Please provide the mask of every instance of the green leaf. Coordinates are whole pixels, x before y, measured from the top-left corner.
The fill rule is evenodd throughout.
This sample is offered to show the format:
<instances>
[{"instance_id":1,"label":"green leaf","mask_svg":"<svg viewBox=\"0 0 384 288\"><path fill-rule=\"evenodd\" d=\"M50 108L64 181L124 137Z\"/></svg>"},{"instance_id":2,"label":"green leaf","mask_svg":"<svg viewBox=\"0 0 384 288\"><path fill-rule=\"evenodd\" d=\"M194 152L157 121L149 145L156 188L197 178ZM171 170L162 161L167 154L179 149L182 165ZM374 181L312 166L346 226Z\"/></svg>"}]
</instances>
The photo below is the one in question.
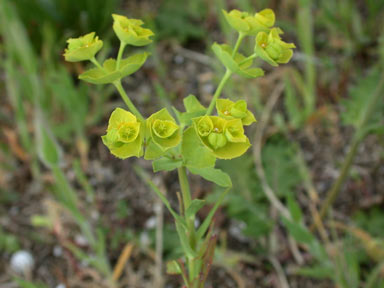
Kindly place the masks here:
<instances>
[{"instance_id":1,"label":"green leaf","mask_svg":"<svg viewBox=\"0 0 384 288\"><path fill-rule=\"evenodd\" d=\"M320 265L315 265L317 266L299 268L296 272L297 274L302 276L315 278L318 279L332 279L334 276L335 271L333 267L329 267Z\"/></svg>"},{"instance_id":2,"label":"green leaf","mask_svg":"<svg viewBox=\"0 0 384 288\"><path fill-rule=\"evenodd\" d=\"M112 59L107 59L103 64L103 68L95 68L88 70L85 72L79 75L79 79L93 84L105 84L112 83L117 80L121 78L121 73L117 70L115 70L116 64L116 60L111 58Z\"/></svg>"},{"instance_id":3,"label":"green leaf","mask_svg":"<svg viewBox=\"0 0 384 288\"><path fill-rule=\"evenodd\" d=\"M190 205L187 209L185 213L187 218L193 218L200 209L204 206L206 201L205 200L195 199L193 199Z\"/></svg>"},{"instance_id":4,"label":"green leaf","mask_svg":"<svg viewBox=\"0 0 384 288\"><path fill-rule=\"evenodd\" d=\"M199 175L205 179L214 183L222 187L231 187L232 183L230 178L228 174L219 169L211 168L212 167L204 168L196 168L186 166L191 173Z\"/></svg>"},{"instance_id":5,"label":"green leaf","mask_svg":"<svg viewBox=\"0 0 384 288\"><path fill-rule=\"evenodd\" d=\"M301 224L293 222L284 217L282 217L282 221L284 225L288 230L290 234L296 241L309 245L315 240L314 236L310 233L310 231Z\"/></svg>"},{"instance_id":6,"label":"green leaf","mask_svg":"<svg viewBox=\"0 0 384 288\"><path fill-rule=\"evenodd\" d=\"M142 178L143 180L147 182L148 186L154 191L172 215L178 225L180 225L183 229L186 228L186 224L183 218L174 211L171 206L169 202L162 192L160 190L153 182L149 177L145 171L144 169L139 166L134 166L134 169L138 176Z\"/></svg>"},{"instance_id":7,"label":"green leaf","mask_svg":"<svg viewBox=\"0 0 384 288\"><path fill-rule=\"evenodd\" d=\"M178 233L181 244L184 252L189 259L194 258L198 255L197 254L191 247L189 243L189 240L187 236L186 229L184 229L182 225L181 226L179 222L176 218L175 225L176 223L176 229Z\"/></svg>"},{"instance_id":8,"label":"green leaf","mask_svg":"<svg viewBox=\"0 0 384 288\"><path fill-rule=\"evenodd\" d=\"M240 53L236 53L235 57L232 57L232 48L226 44L221 44L213 43L212 48L215 54L226 68L232 72L237 74L246 78L254 78L259 77L264 75L264 71L259 68L250 68L253 62L252 59L245 61L246 57Z\"/></svg>"},{"instance_id":9,"label":"green leaf","mask_svg":"<svg viewBox=\"0 0 384 288\"><path fill-rule=\"evenodd\" d=\"M183 99L184 106L187 112L191 113L201 111L206 111L206 109L199 101L194 95L190 95Z\"/></svg>"},{"instance_id":10,"label":"green leaf","mask_svg":"<svg viewBox=\"0 0 384 288\"><path fill-rule=\"evenodd\" d=\"M145 150L144 159L147 160L152 160L157 159L164 155L165 153L165 151L163 150L150 139L148 142L147 146Z\"/></svg>"},{"instance_id":11,"label":"green leaf","mask_svg":"<svg viewBox=\"0 0 384 288\"><path fill-rule=\"evenodd\" d=\"M153 161L152 166L153 166L153 170L154 172L163 171L171 171L182 166L183 163L181 159L172 159L165 157L158 159Z\"/></svg>"},{"instance_id":12,"label":"green leaf","mask_svg":"<svg viewBox=\"0 0 384 288\"><path fill-rule=\"evenodd\" d=\"M182 272L181 268L179 264L176 260L171 260L173 261L168 261L166 264L166 270L167 274L174 275L178 275L182 273Z\"/></svg>"},{"instance_id":13,"label":"green leaf","mask_svg":"<svg viewBox=\"0 0 384 288\"><path fill-rule=\"evenodd\" d=\"M381 76L380 69L375 69L371 70L369 74L365 77L360 77L358 82L350 89L348 98L342 101L343 110L341 114L341 118L344 125L351 125L358 129L363 119L369 104L371 101L370 99L375 96L375 91L378 84ZM384 115L384 101L379 101L374 110L369 116L370 118L367 124L368 125L375 123L383 123Z\"/></svg>"},{"instance_id":14,"label":"green leaf","mask_svg":"<svg viewBox=\"0 0 384 288\"><path fill-rule=\"evenodd\" d=\"M213 167L215 164L216 158L201 142L195 131L192 127L185 130L182 141L181 148L184 164L190 168L198 168Z\"/></svg>"},{"instance_id":15,"label":"green leaf","mask_svg":"<svg viewBox=\"0 0 384 288\"><path fill-rule=\"evenodd\" d=\"M58 166L61 160L61 151L53 135L46 125L46 124L42 123L38 120L36 124L37 138L38 156L39 154L40 159L46 166L50 168L56 166Z\"/></svg>"},{"instance_id":16,"label":"green leaf","mask_svg":"<svg viewBox=\"0 0 384 288\"><path fill-rule=\"evenodd\" d=\"M180 122L184 124L182 125L188 126L192 124L192 119L198 117L205 115L206 111L207 110L200 110L202 111L188 112L184 112L180 114Z\"/></svg>"},{"instance_id":17,"label":"green leaf","mask_svg":"<svg viewBox=\"0 0 384 288\"><path fill-rule=\"evenodd\" d=\"M216 211L223 201L228 192L229 192L230 188L226 188L220 195L220 196L212 208L203 222L200 226L197 231L196 236L197 241L199 241L204 235L211 224L213 216L214 216Z\"/></svg>"},{"instance_id":18,"label":"green leaf","mask_svg":"<svg viewBox=\"0 0 384 288\"><path fill-rule=\"evenodd\" d=\"M300 223L302 219L302 212L300 206L291 194L288 194L287 196L287 200L288 208L294 221L297 223Z\"/></svg>"},{"instance_id":19,"label":"green leaf","mask_svg":"<svg viewBox=\"0 0 384 288\"><path fill-rule=\"evenodd\" d=\"M289 119L289 123L295 128L297 128L301 126L303 122L306 115L305 114L305 109L303 109L302 104L301 106L300 100L288 76L287 75L284 79L285 87L285 93L284 102L286 109L287 114Z\"/></svg>"},{"instance_id":20,"label":"green leaf","mask_svg":"<svg viewBox=\"0 0 384 288\"><path fill-rule=\"evenodd\" d=\"M147 58L150 54L145 52L143 53L139 53L131 56L125 59L121 60L120 66L119 70L121 79L122 78L128 76L136 72L145 62Z\"/></svg>"}]
</instances>

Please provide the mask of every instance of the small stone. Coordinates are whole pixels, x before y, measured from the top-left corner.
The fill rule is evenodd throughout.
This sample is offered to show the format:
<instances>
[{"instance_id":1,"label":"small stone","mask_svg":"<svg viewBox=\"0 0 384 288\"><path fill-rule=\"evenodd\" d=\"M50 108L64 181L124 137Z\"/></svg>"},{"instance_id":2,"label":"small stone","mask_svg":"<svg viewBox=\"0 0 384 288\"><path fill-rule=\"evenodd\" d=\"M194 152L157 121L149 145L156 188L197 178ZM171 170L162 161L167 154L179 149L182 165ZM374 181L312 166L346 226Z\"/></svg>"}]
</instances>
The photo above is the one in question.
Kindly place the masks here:
<instances>
[{"instance_id":1,"label":"small stone","mask_svg":"<svg viewBox=\"0 0 384 288\"><path fill-rule=\"evenodd\" d=\"M35 262L33 257L31 253L25 250L21 250L16 252L11 256L10 263L11 268L15 273L27 275L31 273L34 267Z\"/></svg>"}]
</instances>

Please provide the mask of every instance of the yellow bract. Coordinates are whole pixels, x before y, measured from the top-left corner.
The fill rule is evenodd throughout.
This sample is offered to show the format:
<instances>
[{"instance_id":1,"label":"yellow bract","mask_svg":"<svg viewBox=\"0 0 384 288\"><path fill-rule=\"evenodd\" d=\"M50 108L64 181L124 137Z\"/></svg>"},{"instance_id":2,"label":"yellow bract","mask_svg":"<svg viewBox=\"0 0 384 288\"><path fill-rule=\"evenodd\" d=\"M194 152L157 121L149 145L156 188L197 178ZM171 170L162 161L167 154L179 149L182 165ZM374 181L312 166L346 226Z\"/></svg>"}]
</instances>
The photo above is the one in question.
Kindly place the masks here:
<instances>
[{"instance_id":1,"label":"yellow bract","mask_svg":"<svg viewBox=\"0 0 384 288\"><path fill-rule=\"evenodd\" d=\"M95 55L103 46L103 42L97 37L99 36L95 36L95 32L90 33L78 38L71 38L67 40L68 46L65 50L64 56L66 61L71 62L76 62L88 60L92 59Z\"/></svg>"},{"instance_id":2,"label":"yellow bract","mask_svg":"<svg viewBox=\"0 0 384 288\"><path fill-rule=\"evenodd\" d=\"M153 41L149 38L155 34L149 29L144 28L141 26L145 23L138 19L130 19L124 16L113 14L112 16L114 20L113 27L116 34L120 41L126 44L137 46L143 46L147 45Z\"/></svg>"},{"instance_id":3,"label":"yellow bract","mask_svg":"<svg viewBox=\"0 0 384 288\"><path fill-rule=\"evenodd\" d=\"M102 136L103 143L107 146L112 154L119 158L123 159L134 156L139 157L143 155L143 151L144 127L143 123L138 120L132 113L120 108L116 108L112 113L110 117L106 135Z\"/></svg>"},{"instance_id":4,"label":"yellow bract","mask_svg":"<svg viewBox=\"0 0 384 288\"><path fill-rule=\"evenodd\" d=\"M215 157L222 159L231 159L240 156L245 153L250 146L249 139L245 136L242 121L239 119L234 119L228 120L222 117L214 116L204 116L193 119L194 128L197 135L203 144L205 146L212 152Z\"/></svg>"},{"instance_id":5,"label":"yellow bract","mask_svg":"<svg viewBox=\"0 0 384 288\"><path fill-rule=\"evenodd\" d=\"M243 12L235 9L229 12L229 13L224 10L223 9L223 13L228 23L236 30L241 33L245 35L256 35L261 31L268 31L270 27L274 26L275 20L275 15L272 9L265 9L259 12L254 15L252 15L247 12Z\"/></svg>"},{"instance_id":6,"label":"yellow bract","mask_svg":"<svg viewBox=\"0 0 384 288\"><path fill-rule=\"evenodd\" d=\"M264 32L259 33L256 38L255 53L261 58L273 66L278 66L279 63L288 63L291 58L293 54L293 50L292 49L297 47L292 43L287 43L281 40L280 34L284 34L282 30L278 28L273 28L268 34Z\"/></svg>"}]
</instances>

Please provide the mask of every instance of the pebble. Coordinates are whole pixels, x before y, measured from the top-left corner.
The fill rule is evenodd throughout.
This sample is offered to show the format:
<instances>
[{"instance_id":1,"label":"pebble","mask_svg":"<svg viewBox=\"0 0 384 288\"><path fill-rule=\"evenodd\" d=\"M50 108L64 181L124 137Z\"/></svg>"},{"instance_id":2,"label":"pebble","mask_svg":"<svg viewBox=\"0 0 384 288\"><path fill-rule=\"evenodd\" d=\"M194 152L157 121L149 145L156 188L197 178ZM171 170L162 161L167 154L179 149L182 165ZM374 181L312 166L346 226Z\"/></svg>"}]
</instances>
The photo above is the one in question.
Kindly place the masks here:
<instances>
[{"instance_id":1,"label":"pebble","mask_svg":"<svg viewBox=\"0 0 384 288\"><path fill-rule=\"evenodd\" d=\"M27 274L31 273L34 267L35 262L33 257L31 253L27 251L23 250L21 250L16 252L11 256L10 263L11 268L15 273L27 275Z\"/></svg>"}]
</instances>

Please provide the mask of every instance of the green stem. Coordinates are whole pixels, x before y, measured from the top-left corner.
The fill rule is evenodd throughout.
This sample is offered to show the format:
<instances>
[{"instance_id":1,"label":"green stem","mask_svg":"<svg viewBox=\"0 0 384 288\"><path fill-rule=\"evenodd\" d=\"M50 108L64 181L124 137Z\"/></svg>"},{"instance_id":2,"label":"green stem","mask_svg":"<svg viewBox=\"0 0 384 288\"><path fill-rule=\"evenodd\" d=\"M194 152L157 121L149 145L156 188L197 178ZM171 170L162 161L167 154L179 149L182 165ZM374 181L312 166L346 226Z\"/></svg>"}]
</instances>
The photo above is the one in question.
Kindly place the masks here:
<instances>
[{"instance_id":1,"label":"green stem","mask_svg":"<svg viewBox=\"0 0 384 288\"><path fill-rule=\"evenodd\" d=\"M239 65L239 66L245 63L250 60L252 60L258 57L259 56L255 53L250 56L246 58L237 64Z\"/></svg>"},{"instance_id":2,"label":"green stem","mask_svg":"<svg viewBox=\"0 0 384 288\"><path fill-rule=\"evenodd\" d=\"M232 54L232 59L235 56L238 51L239 48L242 41L245 36L243 33L239 32L239 35L234 48Z\"/></svg>"},{"instance_id":3,"label":"green stem","mask_svg":"<svg viewBox=\"0 0 384 288\"><path fill-rule=\"evenodd\" d=\"M126 45L124 42L120 42L120 47L118 53L116 65L116 70L118 70L120 66L121 59Z\"/></svg>"},{"instance_id":4,"label":"green stem","mask_svg":"<svg viewBox=\"0 0 384 288\"><path fill-rule=\"evenodd\" d=\"M219 97L221 93L224 86L230 77L232 73L228 68L226 71L226 72L220 82L218 87L217 88L213 97L207 110L206 115L210 115L212 112L216 103L216 101ZM245 36L243 33L239 32L239 35L232 53L232 58L235 57L235 56L239 49L240 45L242 41Z\"/></svg>"},{"instance_id":5,"label":"green stem","mask_svg":"<svg viewBox=\"0 0 384 288\"><path fill-rule=\"evenodd\" d=\"M185 167L179 167L178 169L178 173L179 181L181 189L182 197L183 199L184 211L186 211L190 205L191 201L192 201L191 196L190 189Z\"/></svg>"},{"instance_id":6,"label":"green stem","mask_svg":"<svg viewBox=\"0 0 384 288\"><path fill-rule=\"evenodd\" d=\"M227 69L226 72L220 82L218 87L217 88L213 97L207 110L206 115L210 115L215 107L216 101L219 97L221 93L224 86L230 77L232 73L231 71Z\"/></svg>"},{"instance_id":7,"label":"green stem","mask_svg":"<svg viewBox=\"0 0 384 288\"><path fill-rule=\"evenodd\" d=\"M133 103L127 95L121 84L121 81L119 80L113 83L117 89L121 96L123 100L131 112L137 117L141 120L144 120L144 118L140 112L137 109Z\"/></svg>"},{"instance_id":8,"label":"green stem","mask_svg":"<svg viewBox=\"0 0 384 288\"><path fill-rule=\"evenodd\" d=\"M364 137L364 133L365 126L375 107L378 101L382 95L382 91L384 86L384 72L381 76L381 79L374 93L374 94L363 115L356 132L352 141L351 147L342 166L341 172L338 178L334 183L331 188L328 192L325 200L321 208L320 213L321 220L328 212L330 208L340 192L341 188L349 173L350 168L357 153L359 145L362 141Z\"/></svg>"},{"instance_id":9,"label":"green stem","mask_svg":"<svg viewBox=\"0 0 384 288\"><path fill-rule=\"evenodd\" d=\"M191 197L190 188L186 171L186 167L179 167L178 170L179 181L181 189L183 203L184 207L185 212L191 204L192 200ZM194 225L194 218L187 218L185 214L185 218L187 225L188 231L188 235L191 248L194 250L196 249L196 233ZM194 281L199 272L195 269L196 265L196 260L192 258L188 258L188 264L189 281L192 285L192 287L195 287Z\"/></svg>"},{"instance_id":10,"label":"green stem","mask_svg":"<svg viewBox=\"0 0 384 288\"><path fill-rule=\"evenodd\" d=\"M89 60L96 66L101 69L103 69L103 68L100 64L96 59L95 57L94 57Z\"/></svg>"}]
</instances>

